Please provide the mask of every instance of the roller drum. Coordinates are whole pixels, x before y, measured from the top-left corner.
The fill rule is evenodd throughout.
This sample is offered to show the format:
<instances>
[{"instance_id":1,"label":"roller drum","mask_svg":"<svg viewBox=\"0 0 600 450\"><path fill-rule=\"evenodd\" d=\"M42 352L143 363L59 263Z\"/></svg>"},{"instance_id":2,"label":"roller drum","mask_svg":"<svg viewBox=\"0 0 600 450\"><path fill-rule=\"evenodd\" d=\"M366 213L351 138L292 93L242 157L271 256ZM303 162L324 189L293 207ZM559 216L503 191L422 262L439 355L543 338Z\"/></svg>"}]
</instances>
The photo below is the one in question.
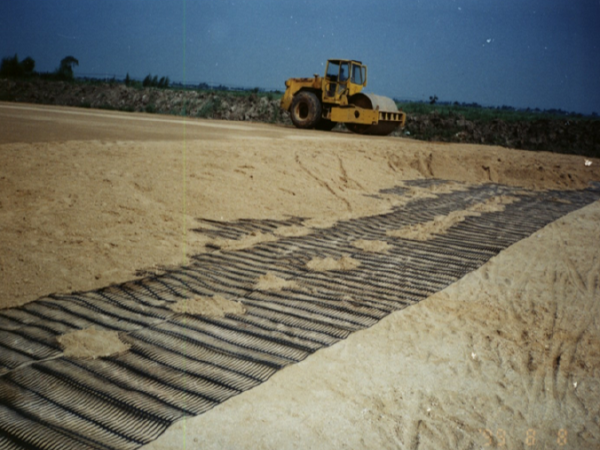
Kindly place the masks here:
<instances>
[{"instance_id":1,"label":"roller drum","mask_svg":"<svg viewBox=\"0 0 600 450\"><path fill-rule=\"evenodd\" d=\"M399 111L394 101L390 98L373 94L360 93L353 96L349 100L350 104L366 109L378 110L384 112L391 112L396 113ZM399 123L394 121L390 121L380 120L378 124L374 125L357 124L347 123L346 125L351 131L359 134L380 135L384 136L390 134L398 127Z\"/></svg>"}]
</instances>

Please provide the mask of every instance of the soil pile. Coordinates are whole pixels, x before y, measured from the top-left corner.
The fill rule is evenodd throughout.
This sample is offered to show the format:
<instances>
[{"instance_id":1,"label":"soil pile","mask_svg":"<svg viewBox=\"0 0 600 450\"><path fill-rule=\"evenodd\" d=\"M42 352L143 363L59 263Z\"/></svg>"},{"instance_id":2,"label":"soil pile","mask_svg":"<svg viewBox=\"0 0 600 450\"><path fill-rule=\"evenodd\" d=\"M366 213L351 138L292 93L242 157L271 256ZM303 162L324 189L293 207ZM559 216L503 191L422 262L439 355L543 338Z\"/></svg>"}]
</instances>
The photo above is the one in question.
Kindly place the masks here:
<instances>
[{"instance_id":1,"label":"soil pile","mask_svg":"<svg viewBox=\"0 0 600 450\"><path fill-rule=\"evenodd\" d=\"M392 247L388 243L384 241L374 240L367 240L361 239L353 242L354 246L368 252L385 252Z\"/></svg>"},{"instance_id":2,"label":"soil pile","mask_svg":"<svg viewBox=\"0 0 600 450\"><path fill-rule=\"evenodd\" d=\"M323 271L346 270L352 270L356 268L360 265L360 262L348 256L344 256L337 260L333 258L329 257L323 258L315 258L309 261L306 265L308 269L315 271Z\"/></svg>"},{"instance_id":3,"label":"soil pile","mask_svg":"<svg viewBox=\"0 0 600 450\"><path fill-rule=\"evenodd\" d=\"M299 288L296 282L292 280L288 280L278 277L271 273L267 273L260 276L257 283L255 287L257 290L268 291L280 291L283 289L290 289Z\"/></svg>"},{"instance_id":4,"label":"soil pile","mask_svg":"<svg viewBox=\"0 0 600 450\"><path fill-rule=\"evenodd\" d=\"M95 359L100 357L113 356L128 351L131 345L123 343L120 339L118 332L114 331L97 330L93 328L88 328L67 333L62 335L57 338L57 342L60 344L64 351L64 356L79 359Z\"/></svg>"},{"instance_id":5,"label":"soil pile","mask_svg":"<svg viewBox=\"0 0 600 450\"><path fill-rule=\"evenodd\" d=\"M200 296L193 298L183 299L169 306L170 309L176 312L185 314L206 316L213 317L222 317L226 314L244 314L246 311L245 307L240 303L225 298L219 295L216 295L211 297L204 296Z\"/></svg>"}]
</instances>

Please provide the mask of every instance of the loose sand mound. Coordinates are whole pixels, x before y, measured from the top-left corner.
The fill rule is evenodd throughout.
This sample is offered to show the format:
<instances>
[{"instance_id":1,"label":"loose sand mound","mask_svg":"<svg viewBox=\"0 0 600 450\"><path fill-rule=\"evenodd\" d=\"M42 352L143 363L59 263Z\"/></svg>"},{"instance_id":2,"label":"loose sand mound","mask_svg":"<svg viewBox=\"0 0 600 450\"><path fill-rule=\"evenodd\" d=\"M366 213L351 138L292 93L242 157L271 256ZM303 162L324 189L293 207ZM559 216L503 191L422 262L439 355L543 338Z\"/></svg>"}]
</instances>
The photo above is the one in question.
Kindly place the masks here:
<instances>
[{"instance_id":1,"label":"loose sand mound","mask_svg":"<svg viewBox=\"0 0 600 450\"><path fill-rule=\"evenodd\" d=\"M388 243L384 241L374 240L364 240L360 239L362 240L357 240L353 242L354 246L368 252L383 252L387 251L391 247Z\"/></svg>"},{"instance_id":2,"label":"loose sand mound","mask_svg":"<svg viewBox=\"0 0 600 450\"><path fill-rule=\"evenodd\" d=\"M114 356L129 350L130 345L123 343L119 337L118 332L112 331L97 330L93 328L90 328L71 332L57 337L58 342L64 350L64 356L79 359L92 359L109 356Z\"/></svg>"},{"instance_id":3,"label":"loose sand mound","mask_svg":"<svg viewBox=\"0 0 600 450\"><path fill-rule=\"evenodd\" d=\"M288 280L278 277L271 273L267 273L259 277L254 289L265 291L281 291L282 289L289 288L289 289L298 288L298 286L296 282L292 280Z\"/></svg>"},{"instance_id":4,"label":"loose sand mound","mask_svg":"<svg viewBox=\"0 0 600 450\"><path fill-rule=\"evenodd\" d=\"M217 317L222 317L226 314L245 314L246 310L244 306L241 303L226 299L220 295L216 295L211 297L201 296L189 299L183 299L169 306L171 310L181 313L193 315L197 315Z\"/></svg>"},{"instance_id":5,"label":"loose sand mound","mask_svg":"<svg viewBox=\"0 0 600 450\"><path fill-rule=\"evenodd\" d=\"M335 259L330 257L322 258L314 258L307 263L306 265L308 269L315 271L352 270L360 266L360 262L348 256L344 256L339 259Z\"/></svg>"},{"instance_id":6,"label":"loose sand mound","mask_svg":"<svg viewBox=\"0 0 600 450\"><path fill-rule=\"evenodd\" d=\"M286 237L299 237L307 235L311 233L311 229L306 227L298 226L288 226L284 227L280 227L275 230L274 233L279 236Z\"/></svg>"}]
</instances>

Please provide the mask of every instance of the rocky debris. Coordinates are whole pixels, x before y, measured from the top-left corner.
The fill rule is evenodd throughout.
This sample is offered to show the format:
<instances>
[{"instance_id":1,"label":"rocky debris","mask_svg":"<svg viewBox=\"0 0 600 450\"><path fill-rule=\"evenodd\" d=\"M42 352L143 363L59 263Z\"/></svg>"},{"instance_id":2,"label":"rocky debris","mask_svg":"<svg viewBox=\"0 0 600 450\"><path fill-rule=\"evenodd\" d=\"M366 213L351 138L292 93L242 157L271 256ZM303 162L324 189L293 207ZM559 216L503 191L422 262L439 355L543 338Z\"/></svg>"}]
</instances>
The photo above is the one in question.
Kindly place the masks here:
<instances>
[{"instance_id":1,"label":"rocky debris","mask_svg":"<svg viewBox=\"0 0 600 450\"><path fill-rule=\"evenodd\" d=\"M291 125L290 116L279 108L279 99L272 94L240 92L208 91L128 87L119 83L80 83L39 80L16 80L0 79L0 100L22 102L177 115L213 119L275 123ZM588 119L574 120L570 118L556 119L543 118L525 121L485 120L472 121L459 114L442 114L434 112L430 114L408 115L405 129L396 131L392 135L430 141L458 142L496 145L513 148L576 154L592 157L600 157L600 121Z\"/></svg>"},{"instance_id":2,"label":"rocky debris","mask_svg":"<svg viewBox=\"0 0 600 450\"><path fill-rule=\"evenodd\" d=\"M287 114L279 109L279 99L273 97L269 98L269 94L257 94L230 92L220 92L168 89L128 87L119 83L79 83L38 80L23 81L2 79L0 83L0 100L33 103L82 107L113 110L179 115L184 116L227 120L250 121L273 123L291 123Z\"/></svg>"},{"instance_id":3,"label":"rocky debris","mask_svg":"<svg viewBox=\"0 0 600 450\"><path fill-rule=\"evenodd\" d=\"M452 142L462 142L495 145L512 148L573 154L595 157L600 157L600 121L588 119L574 120L569 118L559 119L548 119L542 118L534 120L514 121L507 121L499 119L491 120L471 121L458 114L443 115L435 112L430 114L416 115L408 115L404 130L395 132L396 135L404 134L416 139L431 141Z\"/></svg>"}]
</instances>

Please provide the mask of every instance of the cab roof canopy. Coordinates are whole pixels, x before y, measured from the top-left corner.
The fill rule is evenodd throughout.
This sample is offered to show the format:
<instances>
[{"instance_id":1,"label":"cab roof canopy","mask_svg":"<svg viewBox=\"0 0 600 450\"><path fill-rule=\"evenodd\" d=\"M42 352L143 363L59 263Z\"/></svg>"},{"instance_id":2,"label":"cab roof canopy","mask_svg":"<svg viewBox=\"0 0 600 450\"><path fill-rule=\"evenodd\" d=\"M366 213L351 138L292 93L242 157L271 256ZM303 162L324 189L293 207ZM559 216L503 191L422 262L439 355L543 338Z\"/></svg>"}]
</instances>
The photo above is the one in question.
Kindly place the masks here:
<instances>
[{"instance_id":1,"label":"cab roof canopy","mask_svg":"<svg viewBox=\"0 0 600 450\"><path fill-rule=\"evenodd\" d=\"M362 62L357 60L339 59L330 59L327 61L336 63L351 62L356 63L362 65Z\"/></svg>"}]
</instances>

